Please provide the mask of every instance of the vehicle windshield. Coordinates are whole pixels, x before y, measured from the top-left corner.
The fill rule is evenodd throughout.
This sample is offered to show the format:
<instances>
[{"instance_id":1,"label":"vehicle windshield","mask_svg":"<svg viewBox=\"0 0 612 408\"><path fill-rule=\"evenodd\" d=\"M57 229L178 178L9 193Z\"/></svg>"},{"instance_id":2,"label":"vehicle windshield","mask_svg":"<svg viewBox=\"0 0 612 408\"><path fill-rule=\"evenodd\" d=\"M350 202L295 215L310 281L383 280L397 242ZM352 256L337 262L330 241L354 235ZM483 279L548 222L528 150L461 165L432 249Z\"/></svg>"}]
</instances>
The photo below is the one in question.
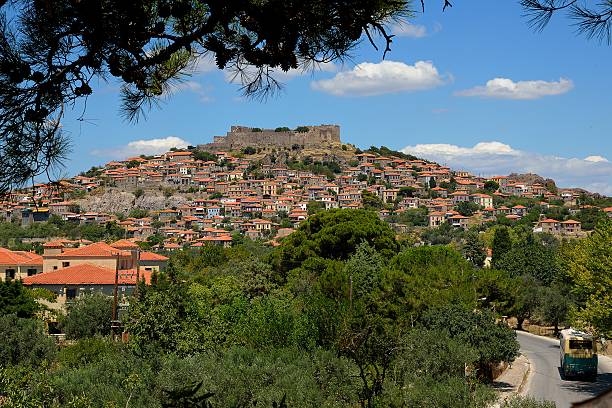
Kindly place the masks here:
<instances>
[{"instance_id":1,"label":"vehicle windshield","mask_svg":"<svg viewBox=\"0 0 612 408\"><path fill-rule=\"evenodd\" d=\"M569 348L572 349L576 350L585 349L592 349L593 345L592 341L590 340L570 340L569 343Z\"/></svg>"}]
</instances>

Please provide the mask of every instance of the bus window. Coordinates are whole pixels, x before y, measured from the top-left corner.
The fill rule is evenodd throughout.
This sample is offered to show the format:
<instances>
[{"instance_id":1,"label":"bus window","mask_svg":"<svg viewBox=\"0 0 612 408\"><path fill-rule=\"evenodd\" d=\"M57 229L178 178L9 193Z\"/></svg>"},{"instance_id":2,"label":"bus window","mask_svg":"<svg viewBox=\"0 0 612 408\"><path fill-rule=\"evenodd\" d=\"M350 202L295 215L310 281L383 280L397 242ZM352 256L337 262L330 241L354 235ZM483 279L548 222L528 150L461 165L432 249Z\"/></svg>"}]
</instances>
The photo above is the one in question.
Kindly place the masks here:
<instances>
[{"instance_id":1,"label":"bus window","mask_svg":"<svg viewBox=\"0 0 612 408\"><path fill-rule=\"evenodd\" d=\"M593 342L590 340L569 340L569 348L573 350L589 350L593 348Z\"/></svg>"}]
</instances>

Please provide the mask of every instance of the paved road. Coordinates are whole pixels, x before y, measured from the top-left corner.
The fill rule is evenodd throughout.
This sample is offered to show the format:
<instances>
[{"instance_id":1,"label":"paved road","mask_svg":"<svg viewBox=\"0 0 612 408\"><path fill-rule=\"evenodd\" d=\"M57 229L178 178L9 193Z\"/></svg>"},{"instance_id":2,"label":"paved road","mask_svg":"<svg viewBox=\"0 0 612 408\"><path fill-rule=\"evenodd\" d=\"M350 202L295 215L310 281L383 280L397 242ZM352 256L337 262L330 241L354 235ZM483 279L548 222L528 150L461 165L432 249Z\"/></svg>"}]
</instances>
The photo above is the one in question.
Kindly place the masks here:
<instances>
[{"instance_id":1,"label":"paved road","mask_svg":"<svg viewBox=\"0 0 612 408\"><path fill-rule=\"evenodd\" d=\"M562 380L559 371L559 350L558 341L517 331L517 335L521 348L521 352L529 358L531 365L531 372L525 390L527 394L542 400L555 401L557 408L569 408L573 402L581 401L596 395L612 387L612 359L605 357L599 357L598 376L596 382L591 382L575 380Z\"/></svg>"}]
</instances>

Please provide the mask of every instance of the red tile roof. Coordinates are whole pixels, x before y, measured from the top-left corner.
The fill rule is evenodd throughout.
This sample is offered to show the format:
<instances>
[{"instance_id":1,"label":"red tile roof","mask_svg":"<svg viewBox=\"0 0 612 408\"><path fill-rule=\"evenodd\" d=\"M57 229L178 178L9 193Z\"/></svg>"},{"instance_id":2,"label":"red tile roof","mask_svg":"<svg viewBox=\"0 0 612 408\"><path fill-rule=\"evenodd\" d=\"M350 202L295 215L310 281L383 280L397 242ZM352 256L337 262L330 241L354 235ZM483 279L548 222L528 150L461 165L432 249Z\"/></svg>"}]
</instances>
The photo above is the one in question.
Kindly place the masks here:
<instances>
[{"instance_id":1,"label":"red tile roof","mask_svg":"<svg viewBox=\"0 0 612 408\"><path fill-rule=\"evenodd\" d=\"M139 248L137 244L128 240L124 239L122 239L111 244L110 246L117 249L128 250L137 249Z\"/></svg>"},{"instance_id":2,"label":"red tile roof","mask_svg":"<svg viewBox=\"0 0 612 408\"><path fill-rule=\"evenodd\" d=\"M562 221L561 224L582 224L578 221L573 220L569 219L571 220Z\"/></svg>"},{"instance_id":3,"label":"red tile roof","mask_svg":"<svg viewBox=\"0 0 612 408\"><path fill-rule=\"evenodd\" d=\"M12 251L5 248L0 248L0 265L38 265L42 266L43 261L42 257L34 253L27 252L23 251Z\"/></svg>"},{"instance_id":4,"label":"red tile roof","mask_svg":"<svg viewBox=\"0 0 612 408\"><path fill-rule=\"evenodd\" d=\"M152 252L144 251L140 253L140 260L143 261L166 261L170 258Z\"/></svg>"},{"instance_id":5,"label":"red tile roof","mask_svg":"<svg viewBox=\"0 0 612 408\"><path fill-rule=\"evenodd\" d=\"M59 257L63 257L67 258L76 257L115 257L118 255L126 257L132 254L129 252L117 249L103 242L98 242L89 245L74 249L68 250L55 256Z\"/></svg>"},{"instance_id":6,"label":"red tile roof","mask_svg":"<svg viewBox=\"0 0 612 408\"><path fill-rule=\"evenodd\" d=\"M113 285L115 281L115 270L90 264L81 264L44 273L23 278L24 285ZM136 270L124 270L119 272L118 284L135 284L136 280ZM151 272L147 271L141 271L140 276L144 278L147 283L150 283Z\"/></svg>"}]
</instances>

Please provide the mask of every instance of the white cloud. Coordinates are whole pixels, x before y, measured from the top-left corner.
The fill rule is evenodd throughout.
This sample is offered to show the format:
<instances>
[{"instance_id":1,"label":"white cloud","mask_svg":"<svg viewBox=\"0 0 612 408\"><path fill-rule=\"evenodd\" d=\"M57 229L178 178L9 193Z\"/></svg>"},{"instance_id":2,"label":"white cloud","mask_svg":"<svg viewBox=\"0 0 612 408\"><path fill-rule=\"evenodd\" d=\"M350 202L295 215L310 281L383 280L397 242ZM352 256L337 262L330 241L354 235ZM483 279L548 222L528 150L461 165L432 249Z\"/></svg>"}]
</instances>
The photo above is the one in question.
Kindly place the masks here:
<instances>
[{"instance_id":1,"label":"white cloud","mask_svg":"<svg viewBox=\"0 0 612 408\"><path fill-rule=\"evenodd\" d=\"M397 35L395 36L402 37L421 38L427 36L427 29L424 25L420 25L408 23L397 23L390 27L392 34Z\"/></svg>"},{"instance_id":2,"label":"white cloud","mask_svg":"<svg viewBox=\"0 0 612 408\"><path fill-rule=\"evenodd\" d=\"M479 86L454 93L458 96L495 98L500 99L530 100L550 96L563 94L569 91L573 88L573 81L563 78L556 82L555 81L549 82L541 80L520 81L516 82L510 79L504 78L495 78L487 82L485 86Z\"/></svg>"},{"instance_id":3,"label":"white cloud","mask_svg":"<svg viewBox=\"0 0 612 408\"><path fill-rule=\"evenodd\" d=\"M543 177L554 179L560 187L581 187L591 191L608 195L612 195L612 163L602 156L590 156L584 159L574 158L566 158L514 149L510 145L495 141L479 142L471 147L467 147L450 144L420 144L406 147L401 151L438 162L456 169L464 169L478 175L487 176L508 174L513 172L520 173L536 173Z\"/></svg>"},{"instance_id":4,"label":"white cloud","mask_svg":"<svg viewBox=\"0 0 612 408\"><path fill-rule=\"evenodd\" d=\"M94 156L107 157L119 159L125 159L129 157L143 155L153 155L165 153L174 147L179 148L186 148L190 143L176 136L171 136L164 138L135 140L123 146L117 148L91 151Z\"/></svg>"},{"instance_id":5,"label":"white cloud","mask_svg":"<svg viewBox=\"0 0 612 408\"><path fill-rule=\"evenodd\" d=\"M591 155L593 156L589 156L584 159L585 161L596 162L609 162L608 159L602 156L598 155Z\"/></svg>"},{"instance_id":6,"label":"white cloud","mask_svg":"<svg viewBox=\"0 0 612 408\"><path fill-rule=\"evenodd\" d=\"M189 80L185 81L178 82L172 85L170 89L171 94L177 94L185 91L190 92L196 94L201 102L209 102L212 100L207 89L198 81Z\"/></svg>"},{"instance_id":7,"label":"white cloud","mask_svg":"<svg viewBox=\"0 0 612 408\"><path fill-rule=\"evenodd\" d=\"M394 23L389 27L389 31L394 35L398 37L421 38L434 34L442 30L442 26L438 21L434 25L430 31L426 26L418 24L414 24L407 22L403 21L403 22Z\"/></svg>"},{"instance_id":8,"label":"white cloud","mask_svg":"<svg viewBox=\"0 0 612 408\"><path fill-rule=\"evenodd\" d=\"M205 53L196 59L193 65L192 69L195 74L201 74L211 72L218 69L217 65L215 60L214 53Z\"/></svg>"},{"instance_id":9,"label":"white cloud","mask_svg":"<svg viewBox=\"0 0 612 408\"><path fill-rule=\"evenodd\" d=\"M430 89L443 85L447 82L447 78L439 74L437 68L429 61L418 61L413 65L409 65L402 62L390 61L386 60L379 63L364 62L357 65L351 70L337 73L333 78L313 81L310 86L316 90L339 96L368 96L402 92L411 92Z\"/></svg>"}]
</instances>

